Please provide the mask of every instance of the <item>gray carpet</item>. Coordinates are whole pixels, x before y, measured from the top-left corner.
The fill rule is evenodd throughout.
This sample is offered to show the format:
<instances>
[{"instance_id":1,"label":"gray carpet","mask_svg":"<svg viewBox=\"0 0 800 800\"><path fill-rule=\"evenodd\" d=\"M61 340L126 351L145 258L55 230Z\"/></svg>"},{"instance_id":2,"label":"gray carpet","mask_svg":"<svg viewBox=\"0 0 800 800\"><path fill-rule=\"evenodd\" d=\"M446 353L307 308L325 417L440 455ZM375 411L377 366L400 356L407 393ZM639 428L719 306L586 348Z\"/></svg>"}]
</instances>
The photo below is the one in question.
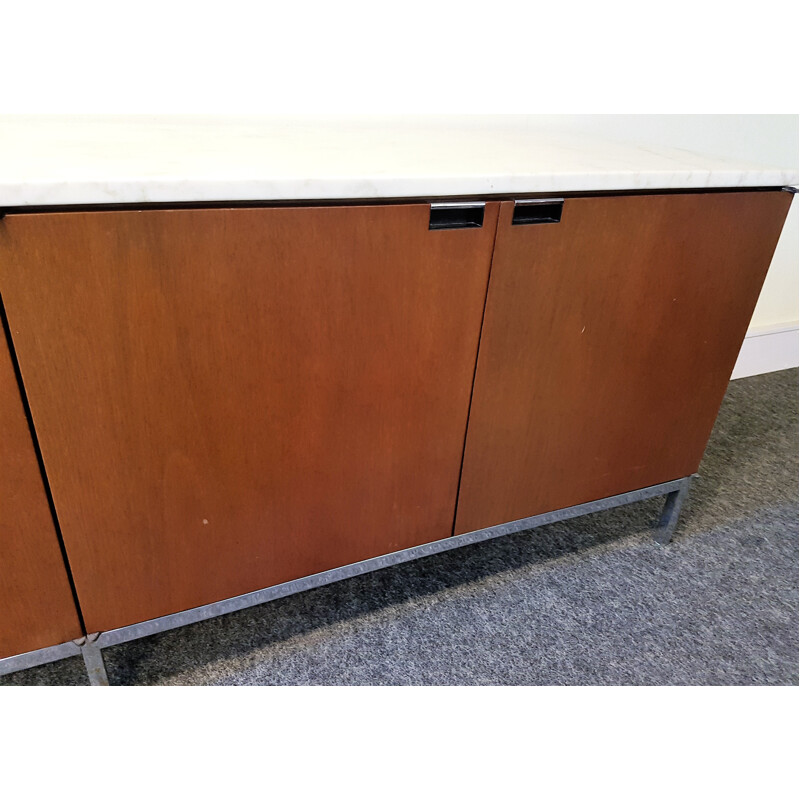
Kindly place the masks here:
<instances>
[{"instance_id":1,"label":"gray carpet","mask_svg":"<svg viewBox=\"0 0 800 800\"><path fill-rule=\"evenodd\" d=\"M673 544L663 548L651 540L649 530L660 510L661 501L648 501L424 559L104 651L112 684L360 685L503 684L798 684L798 371L792 370L732 382ZM71 660L0 678L2 684L85 684L81 660Z\"/></svg>"}]
</instances>

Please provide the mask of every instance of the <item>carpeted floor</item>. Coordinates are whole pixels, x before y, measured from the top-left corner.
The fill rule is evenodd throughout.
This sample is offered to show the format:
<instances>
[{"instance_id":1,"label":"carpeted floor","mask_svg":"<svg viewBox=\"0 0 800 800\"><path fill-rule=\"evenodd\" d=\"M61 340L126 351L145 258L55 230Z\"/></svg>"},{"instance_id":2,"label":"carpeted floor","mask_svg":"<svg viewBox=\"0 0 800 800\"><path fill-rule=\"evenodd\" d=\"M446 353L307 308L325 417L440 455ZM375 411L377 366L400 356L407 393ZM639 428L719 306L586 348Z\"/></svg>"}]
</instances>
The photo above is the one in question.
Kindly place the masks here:
<instances>
[{"instance_id":1,"label":"carpeted floor","mask_svg":"<svg viewBox=\"0 0 800 800\"><path fill-rule=\"evenodd\" d=\"M649 533L662 501L648 501L435 556L104 651L111 684L359 684L523 684L798 684L798 370L790 370L732 382L673 544L663 548L652 541ZM81 660L69 660L0 678L0 684L86 684Z\"/></svg>"}]
</instances>

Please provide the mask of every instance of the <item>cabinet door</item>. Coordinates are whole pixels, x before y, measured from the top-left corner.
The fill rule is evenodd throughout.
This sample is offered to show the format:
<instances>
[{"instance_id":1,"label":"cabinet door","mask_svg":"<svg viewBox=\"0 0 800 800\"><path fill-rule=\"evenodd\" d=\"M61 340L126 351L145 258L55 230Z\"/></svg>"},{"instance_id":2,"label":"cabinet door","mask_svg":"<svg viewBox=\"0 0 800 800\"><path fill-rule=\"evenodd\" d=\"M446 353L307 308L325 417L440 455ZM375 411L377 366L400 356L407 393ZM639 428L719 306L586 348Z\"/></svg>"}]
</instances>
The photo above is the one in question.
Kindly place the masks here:
<instances>
[{"instance_id":1,"label":"cabinet door","mask_svg":"<svg viewBox=\"0 0 800 800\"><path fill-rule=\"evenodd\" d=\"M86 625L100 631L185 609L451 535L470 396L499 204L488 204L482 228L430 231L428 204L359 207L195 209L8 215L0 248L0 283Z\"/></svg>"},{"instance_id":2,"label":"cabinet door","mask_svg":"<svg viewBox=\"0 0 800 800\"><path fill-rule=\"evenodd\" d=\"M697 470L792 198L782 191L573 198L565 200L560 223L513 225L514 202L502 204L466 445L456 532L470 531L686 476Z\"/></svg>"},{"instance_id":3,"label":"cabinet door","mask_svg":"<svg viewBox=\"0 0 800 800\"><path fill-rule=\"evenodd\" d=\"M0 658L64 642L82 635L72 593L41 475L4 332L0 329Z\"/></svg>"}]
</instances>

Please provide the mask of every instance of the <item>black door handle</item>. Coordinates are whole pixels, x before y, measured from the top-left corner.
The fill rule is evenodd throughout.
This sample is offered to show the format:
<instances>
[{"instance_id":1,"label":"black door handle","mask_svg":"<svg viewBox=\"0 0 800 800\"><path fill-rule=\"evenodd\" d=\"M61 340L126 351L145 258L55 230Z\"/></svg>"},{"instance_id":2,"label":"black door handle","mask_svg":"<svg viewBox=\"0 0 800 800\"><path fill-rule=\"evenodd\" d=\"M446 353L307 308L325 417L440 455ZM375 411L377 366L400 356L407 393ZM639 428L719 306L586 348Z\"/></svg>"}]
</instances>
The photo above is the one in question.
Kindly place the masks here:
<instances>
[{"instance_id":1,"label":"black door handle","mask_svg":"<svg viewBox=\"0 0 800 800\"><path fill-rule=\"evenodd\" d=\"M564 202L562 198L549 199L516 200L512 220L512 225L522 225L552 223L560 223Z\"/></svg>"},{"instance_id":2,"label":"black door handle","mask_svg":"<svg viewBox=\"0 0 800 800\"><path fill-rule=\"evenodd\" d=\"M430 219L429 230L467 228L479 228L483 225L485 206L485 202L450 202L448 203L432 203L430 207Z\"/></svg>"}]
</instances>

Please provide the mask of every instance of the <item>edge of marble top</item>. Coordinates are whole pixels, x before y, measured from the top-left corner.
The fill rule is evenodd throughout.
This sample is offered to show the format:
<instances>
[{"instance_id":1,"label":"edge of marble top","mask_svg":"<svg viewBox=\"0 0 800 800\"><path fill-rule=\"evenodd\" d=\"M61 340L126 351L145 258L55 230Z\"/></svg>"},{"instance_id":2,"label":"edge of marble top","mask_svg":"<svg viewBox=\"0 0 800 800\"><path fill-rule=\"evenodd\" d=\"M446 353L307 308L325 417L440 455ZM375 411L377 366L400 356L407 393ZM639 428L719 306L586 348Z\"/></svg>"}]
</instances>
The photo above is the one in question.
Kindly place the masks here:
<instances>
[{"instance_id":1,"label":"edge of marble top","mask_svg":"<svg viewBox=\"0 0 800 800\"><path fill-rule=\"evenodd\" d=\"M26 207L99 206L187 203L247 203L336 201L359 200L400 201L466 197L490 200L494 196L545 194L553 195L590 193L720 189L797 188L798 173L784 172L699 175L631 175L610 173L594 176L575 175L486 177L355 179L270 179L239 181L129 179L117 181L78 181L5 185L0 179L0 207L9 210Z\"/></svg>"},{"instance_id":2,"label":"edge of marble top","mask_svg":"<svg viewBox=\"0 0 800 800\"><path fill-rule=\"evenodd\" d=\"M529 117L324 118L94 117L0 117L0 207L226 202L272 202L466 197L523 194L723 189L796 186L800 180L797 169L769 166L687 150L562 130Z\"/></svg>"}]
</instances>

